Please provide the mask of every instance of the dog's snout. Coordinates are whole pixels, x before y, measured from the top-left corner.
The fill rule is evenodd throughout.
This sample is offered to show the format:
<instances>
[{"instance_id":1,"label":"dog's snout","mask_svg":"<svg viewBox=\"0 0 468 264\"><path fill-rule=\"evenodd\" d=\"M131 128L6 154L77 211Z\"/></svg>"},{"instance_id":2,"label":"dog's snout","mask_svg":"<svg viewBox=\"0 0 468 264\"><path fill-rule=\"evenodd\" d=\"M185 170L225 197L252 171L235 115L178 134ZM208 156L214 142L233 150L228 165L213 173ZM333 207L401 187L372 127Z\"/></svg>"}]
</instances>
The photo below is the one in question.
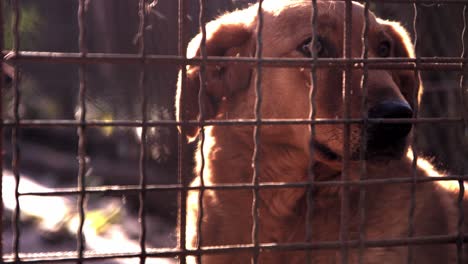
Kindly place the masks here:
<instances>
[{"instance_id":1,"label":"dog's snout","mask_svg":"<svg viewBox=\"0 0 468 264\"><path fill-rule=\"evenodd\" d=\"M386 144L390 144L395 141L406 137L410 131L412 126L411 123L405 122L406 123L383 123L373 124L369 126L370 135L374 141ZM409 104L403 101L390 100L384 101L376 105L369 110L369 118L379 118L398 119L411 118L413 115L413 111Z\"/></svg>"},{"instance_id":2,"label":"dog's snout","mask_svg":"<svg viewBox=\"0 0 468 264\"><path fill-rule=\"evenodd\" d=\"M390 100L384 101L376 105L369 110L369 117L372 118L411 118L413 114L412 108L409 105L409 104L403 101Z\"/></svg>"}]
</instances>

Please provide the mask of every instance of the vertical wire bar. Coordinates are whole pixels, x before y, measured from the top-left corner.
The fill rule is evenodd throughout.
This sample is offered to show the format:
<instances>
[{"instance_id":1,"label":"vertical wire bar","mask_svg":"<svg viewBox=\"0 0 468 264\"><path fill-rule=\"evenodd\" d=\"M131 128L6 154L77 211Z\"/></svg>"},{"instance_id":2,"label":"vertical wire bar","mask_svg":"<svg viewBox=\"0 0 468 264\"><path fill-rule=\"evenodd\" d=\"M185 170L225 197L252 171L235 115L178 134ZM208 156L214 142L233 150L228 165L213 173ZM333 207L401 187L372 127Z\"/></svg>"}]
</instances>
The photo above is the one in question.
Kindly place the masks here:
<instances>
[{"instance_id":1,"label":"vertical wire bar","mask_svg":"<svg viewBox=\"0 0 468 264\"><path fill-rule=\"evenodd\" d=\"M464 205L463 200L465 192L464 183L463 178L457 181L459 185L458 202L457 200L459 213L457 230L458 228L457 251L457 263L460 264L464 263L464 244L463 240L464 234ZM459 86L459 89L461 101L461 108L463 115L464 120L461 126L465 126L464 131L466 128L466 124L467 120L466 115L466 110L464 90L464 74L466 70L466 64L462 62L461 66ZM466 56L465 43L465 38L467 27L467 20L466 16L467 10L467 6L465 3L463 10L462 16L463 20L463 28L461 36L462 51L460 56L463 60ZM467 173L466 172L465 165L463 168L463 174Z\"/></svg>"},{"instance_id":2,"label":"vertical wire bar","mask_svg":"<svg viewBox=\"0 0 468 264\"><path fill-rule=\"evenodd\" d=\"M309 184L307 189L306 198L306 219L305 224L306 228L306 232L305 243L312 243L312 222L314 205L312 196L314 184L315 176L312 169L314 162L315 162L314 157L313 141L315 137L316 133L315 125L310 125L310 132L311 133L310 140L310 165L308 177ZM313 61L311 65L311 83L309 92L310 104L310 109L309 118L312 123L316 116L316 94L318 89L317 84L316 68L317 52L312 52L312 57ZM311 10L312 14L311 20L312 34L312 38L311 43L314 48L317 40L316 36L317 32L317 19L318 15L317 2L316 0L312 0ZM311 249L308 249L306 253L306 258L307 264L311 264Z\"/></svg>"},{"instance_id":3,"label":"vertical wire bar","mask_svg":"<svg viewBox=\"0 0 468 264\"><path fill-rule=\"evenodd\" d=\"M360 154L360 160L361 164L360 173L360 181L364 181L367 177L367 164L366 160L367 146L367 141L368 133L367 135L368 119L368 89L367 85L368 81L368 66L367 61L368 57L369 43L368 39L369 33L369 0L364 0L364 22L362 36L363 49L362 53L363 63L363 73L361 81L362 98L361 105L361 113L363 120L361 131ZM364 242L366 238L365 231L366 209L366 186L360 184L359 195L359 262L360 264L364 263L364 252L365 248Z\"/></svg>"},{"instance_id":4,"label":"vertical wire bar","mask_svg":"<svg viewBox=\"0 0 468 264\"><path fill-rule=\"evenodd\" d=\"M20 239L21 233L20 227L21 209L19 199L20 171L19 173L20 151L19 140L20 122L19 105L20 107L21 94L19 88L19 82L18 78L13 78L14 100L13 108L14 122L14 126L12 129L12 143L13 149L12 168L15 180L15 203L16 201L15 210L13 216L14 233L13 244L13 248L16 263L20 261L19 253L20 251ZM12 26L13 38L13 51L16 57L19 51L20 45L19 27L20 17L19 0L12 0L13 14L13 22ZM14 76L18 76L18 68L15 64L14 69Z\"/></svg>"},{"instance_id":5,"label":"vertical wire bar","mask_svg":"<svg viewBox=\"0 0 468 264\"><path fill-rule=\"evenodd\" d=\"M417 166L418 158L418 152L416 143L417 141L417 125L418 124L414 123L413 128L413 141L411 145L413 151L412 174L412 181L410 189L411 194L410 203L409 213L408 228L408 238L413 237L414 233L414 218L416 203ZM414 108L413 114L413 118L417 118L419 109L418 102L418 94L420 83L418 66L420 59L418 52L419 43L418 40L418 31L417 27L418 19L418 11L419 3L413 3L414 15L413 23L414 43L416 58L415 65L416 63L416 69L414 70L415 80L416 80L415 87L412 97ZM408 254L407 263L412 264L414 261L413 246L409 244L408 249Z\"/></svg>"},{"instance_id":6,"label":"vertical wire bar","mask_svg":"<svg viewBox=\"0 0 468 264\"><path fill-rule=\"evenodd\" d=\"M178 245L182 252L186 253L186 205L187 193L185 190L181 190L178 194L179 204L178 223L177 223L179 230L179 238ZM186 59L185 29L187 5L186 0L178 0L178 55ZM184 189L186 187L185 166L185 157L186 147L184 142L186 138L185 127L181 126L181 130L178 136L178 181ZM186 86L186 65L180 65L180 79L181 90L185 92ZM180 113L184 113L184 99L181 95L181 102L179 106L181 108ZM186 264L186 259L185 254L180 257L180 264ZM183 115L181 114L179 118L180 121Z\"/></svg>"},{"instance_id":7,"label":"vertical wire bar","mask_svg":"<svg viewBox=\"0 0 468 264\"><path fill-rule=\"evenodd\" d=\"M341 263L345 264L348 263L348 247L345 242L349 239L348 223L349 219L349 186L345 185L342 188L341 203L340 228L341 256L342 258ZM352 1L346 0L345 3L344 36L344 58L351 58L352 54L351 53L352 21ZM343 94L344 109L343 118L346 120L350 119L350 92L352 83L352 71L351 64L347 63L344 71L343 78L344 89ZM342 181L348 181L349 179L350 140L350 124L344 124L343 137L343 153L342 176Z\"/></svg>"},{"instance_id":8,"label":"vertical wire bar","mask_svg":"<svg viewBox=\"0 0 468 264\"><path fill-rule=\"evenodd\" d=\"M87 83L86 76L86 66L82 63L79 67L79 103L81 111L79 119L81 123L77 131L79 139L78 144L79 167L78 176L78 187L80 192L78 200L79 220L79 224L77 232L77 243L78 259L77 263L83 263L84 252L85 248L85 240L83 230L86 214L85 215L86 193L86 178L85 178L87 166L86 162L86 144L87 140L86 135L86 111L87 113L86 102ZM79 30L79 49L81 57L84 58L87 56L86 33L85 17L86 13L86 0L79 0L78 14L77 15Z\"/></svg>"},{"instance_id":9,"label":"vertical wire bar","mask_svg":"<svg viewBox=\"0 0 468 264\"><path fill-rule=\"evenodd\" d=\"M141 254L140 257L140 263L143 264L146 262L146 220L146 197L147 173L146 169L147 165L147 122L148 116L147 110L148 100L146 84L146 69L145 58L146 54L145 41L146 31L145 29L146 23L145 0L139 0L139 9L138 13L139 17L139 26L138 30L139 42L139 55L141 59L139 82L139 87L141 95L141 108L142 126L140 148L139 161L140 187L139 200L140 206L139 210L140 232L140 236L139 241Z\"/></svg>"},{"instance_id":10,"label":"vertical wire bar","mask_svg":"<svg viewBox=\"0 0 468 264\"><path fill-rule=\"evenodd\" d=\"M464 132L463 134L465 138L468 138L468 104L467 100L468 88L464 88L463 83L460 84L461 101L463 124ZM463 21L464 23L462 45L463 43L463 59L467 57L466 53L465 40L466 31L468 30L468 25L467 21L466 14L468 10L466 5L464 5L463 14ZM466 65L464 62L462 65L462 73L466 72ZM460 80L464 82L465 79L464 74L462 75L463 79L464 80ZM466 166L464 169L464 173L466 173Z\"/></svg>"},{"instance_id":11,"label":"vertical wire bar","mask_svg":"<svg viewBox=\"0 0 468 264\"><path fill-rule=\"evenodd\" d=\"M252 233L252 241L254 246L254 250L252 260L252 264L257 264L260 252L259 245L259 205L258 201L259 197L259 176L260 148L261 134L260 136L262 119L261 113L262 99L262 63L263 41L262 37L263 29L263 19L264 19L262 10L263 0L258 0L258 5L257 16L258 20L257 29L257 46L256 55L257 62L256 67L255 92L256 98L254 110L255 118L255 124L253 133L254 149L252 158L253 172L252 182L254 186L253 192L252 211L253 220Z\"/></svg>"},{"instance_id":12,"label":"vertical wire bar","mask_svg":"<svg viewBox=\"0 0 468 264\"><path fill-rule=\"evenodd\" d=\"M4 60L2 55L0 70L0 120L0 150L3 152L0 156L0 219L3 219L4 206L3 203L3 175L4 159L3 154L4 144L3 139L4 133L3 126L4 122L3 115L3 90L5 86L4 77L5 72L3 70L3 66ZM4 50L4 27L3 6L3 1L0 1L0 50ZM3 221L0 221L0 263L3 263L3 234L4 234L3 230L4 226L3 225Z\"/></svg>"},{"instance_id":13,"label":"vertical wire bar","mask_svg":"<svg viewBox=\"0 0 468 264\"><path fill-rule=\"evenodd\" d=\"M205 137L205 129L203 125L203 121L205 120L204 105L204 94L206 90L206 74L207 56L206 39L207 35L206 28L206 0L199 0L200 9L199 14L199 24L202 35L200 46L200 54L202 58L202 62L200 66L200 87L198 97L199 112L199 116L198 120L200 123L200 149L199 147L201 161L200 168L200 187L198 199L198 206L197 233L197 250L200 251L203 242L202 231L202 226L204 213L203 202L203 198L205 190L205 181L204 177L205 163L205 155L204 151ZM197 263L202 264L202 253L197 254Z\"/></svg>"}]
</instances>

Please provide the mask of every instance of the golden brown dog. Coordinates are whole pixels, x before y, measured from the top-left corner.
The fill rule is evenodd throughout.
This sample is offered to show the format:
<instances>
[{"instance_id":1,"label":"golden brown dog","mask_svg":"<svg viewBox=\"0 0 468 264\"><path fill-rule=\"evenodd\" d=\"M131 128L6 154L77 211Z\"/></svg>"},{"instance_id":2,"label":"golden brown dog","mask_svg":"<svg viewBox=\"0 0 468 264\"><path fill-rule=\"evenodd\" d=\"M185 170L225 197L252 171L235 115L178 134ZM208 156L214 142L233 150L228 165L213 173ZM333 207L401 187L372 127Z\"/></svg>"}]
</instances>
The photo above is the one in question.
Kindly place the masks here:
<instances>
[{"instance_id":1,"label":"golden brown dog","mask_svg":"<svg viewBox=\"0 0 468 264\"><path fill-rule=\"evenodd\" d=\"M339 263L345 255L350 263L358 263L360 256L363 263L404 263L411 257L414 263L457 263L457 248L456 243L458 213L456 205L456 193L451 193L432 181L412 185L409 181L401 183L363 185L365 215L360 209L360 188L353 185L344 193L342 186L323 185L314 187L309 196L306 187L288 188L261 188L258 193L258 242L266 247L259 252L258 263L307 263L306 258L310 257L311 263ZM341 179L344 158L348 156L348 178L352 181L360 180L362 169L362 156L366 161L365 178L370 179L409 178L413 176L412 160L405 156L411 124L353 124L349 126L348 155L344 151L345 124L316 124L313 139L309 125L293 124L260 125L260 141L258 145L258 178L260 183L308 182L310 169L316 182ZM319 58L343 58L343 46L345 2L318 2L315 44L311 44L312 34L311 24L312 8L311 0L266 0L263 4L262 56L277 58L307 58L315 55ZM226 66L207 66L205 82L206 86L201 95L202 106L198 106L200 87L200 66L187 66L186 88L182 89L180 77L177 98L177 115L180 120L197 120L200 108L206 120L254 119L255 115L257 69L243 64L231 64ZM197 190L189 193L187 222L188 248L243 245L253 245L253 189L206 189L202 195L202 210L198 206L200 194ZM254 127L249 125L223 126L216 125L204 127L204 143L197 152L197 177L191 186L200 186L202 178L205 185L252 183L253 174L252 159L255 148L253 137ZM307 68L281 67L263 67L260 75L262 91L261 118L270 119L305 119L309 117L311 106L309 92L312 83L311 70ZM413 96L418 93L418 78L412 70L393 70L369 69L367 81L367 116L371 118L412 118L414 106ZM206 52L208 56L254 57L257 50L258 5L254 5L246 9L227 14L207 24ZM399 24L381 20L370 14L368 32L368 56L372 58L401 57L414 57L413 50L408 34ZM345 108L342 101L343 69L331 68L318 68L315 73L315 118L336 119L343 117ZM349 114L351 118L362 118L363 92L361 82L364 70L356 68L351 71L350 81ZM212 252L201 257L202 263L250 263L256 250L248 249L226 252ZM362 57L362 31L364 23L364 8L359 4L352 4L352 57ZM438 243L412 244L398 241L409 237L441 236ZM420 160L416 173L416 177L434 176L435 172L426 161ZM188 57L200 56L200 34L189 43ZM319 243L328 242L328 249L312 249L308 255L304 252L306 242ZM413 186L415 190L414 224L411 231L409 220ZM348 213L343 217L341 209L342 196L346 193L349 199ZM196 137L200 129L194 125L186 130L190 138ZM347 250L341 250L339 240L350 241ZM278 245L291 243L297 246L279 250ZM312 205L312 216L307 219L307 204ZM358 242L361 237L370 242L361 247ZM367 133L365 145L361 144L363 131ZM197 215L203 210L203 218L200 223ZM386 245L379 240L389 240Z\"/></svg>"}]
</instances>

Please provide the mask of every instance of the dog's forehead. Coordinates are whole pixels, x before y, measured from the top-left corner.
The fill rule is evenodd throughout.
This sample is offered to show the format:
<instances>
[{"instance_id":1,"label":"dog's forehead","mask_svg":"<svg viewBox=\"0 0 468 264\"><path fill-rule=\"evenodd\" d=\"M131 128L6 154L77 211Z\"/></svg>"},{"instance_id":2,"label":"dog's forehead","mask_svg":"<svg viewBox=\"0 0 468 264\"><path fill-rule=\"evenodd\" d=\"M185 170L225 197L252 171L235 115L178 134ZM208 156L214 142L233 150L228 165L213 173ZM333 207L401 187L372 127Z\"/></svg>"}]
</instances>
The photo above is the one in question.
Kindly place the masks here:
<instances>
[{"instance_id":1,"label":"dog's forehead","mask_svg":"<svg viewBox=\"0 0 468 264\"><path fill-rule=\"evenodd\" d=\"M266 1L262 9L268 13L266 20L270 20L269 22L277 26L293 26L311 25L312 21L313 6L310 0L276 0L274 1ZM318 23L322 25L327 24L331 27L342 27L344 22L345 12L346 7L344 2L334 2L324 1L316 3L316 13L318 17ZM357 26L363 26L365 13L364 8L360 3L352 2L352 13L353 23ZM371 27L379 24L376 18L372 12L369 12L369 21Z\"/></svg>"},{"instance_id":2,"label":"dog's forehead","mask_svg":"<svg viewBox=\"0 0 468 264\"><path fill-rule=\"evenodd\" d=\"M266 0L263 8L265 12L264 20L265 22L264 31L264 39L271 44L277 44L284 47L285 51L311 35L312 31L312 15L313 7L311 1L303 0ZM325 1L321 2L317 2L317 29L320 34L330 34L335 36L336 40L341 42L344 29L345 6L345 2L332 2ZM362 29L364 24L364 8L361 4L352 2L352 18L353 28L358 29ZM369 30L371 35L373 32L382 31L380 24L374 14L369 11ZM360 40L361 34L352 34Z\"/></svg>"}]
</instances>

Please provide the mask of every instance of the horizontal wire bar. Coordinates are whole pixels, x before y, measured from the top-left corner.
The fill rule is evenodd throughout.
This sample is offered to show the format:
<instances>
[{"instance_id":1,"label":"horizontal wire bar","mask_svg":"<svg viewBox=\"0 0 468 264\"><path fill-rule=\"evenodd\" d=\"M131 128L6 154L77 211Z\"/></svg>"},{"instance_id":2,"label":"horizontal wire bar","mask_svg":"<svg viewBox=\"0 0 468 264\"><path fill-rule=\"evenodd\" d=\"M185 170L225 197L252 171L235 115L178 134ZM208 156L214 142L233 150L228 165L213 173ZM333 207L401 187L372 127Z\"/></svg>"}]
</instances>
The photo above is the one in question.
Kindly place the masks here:
<instances>
[{"instance_id":1,"label":"horizontal wire bar","mask_svg":"<svg viewBox=\"0 0 468 264\"><path fill-rule=\"evenodd\" d=\"M394 69L447 70L455 70L460 71L462 63L468 63L468 58L452 57L421 57L417 66L415 65L416 59L412 58L320 58L316 60L303 58L274 58L262 57L262 59L242 57L226 57L208 56L206 59L206 64L211 65L225 65L234 63L245 64L253 66L261 62L263 67L309 67L313 63L320 68L344 68L351 63L351 68L363 68L363 64L366 62L369 69ZM23 51L16 53L4 51L4 60L8 62L39 62L56 63L79 64L94 64L99 63L122 64L141 64L142 62L148 64L171 64L200 65L204 59L199 57L191 58L185 58L181 56L173 55L147 55L143 60L140 55L134 54L98 53L88 53L85 57L78 53Z\"/></svg>"},{"instance_id":2,"label":"horizontal wire bar","mask_svg":"<svg viewBox=\"0 0 468 264\"><path fill-rule=\"evenodd\" d=\"M423 4L467 4L468 0L371 0L368 2L381 3L394 3L403 4L407 3L410 4L414 3ZM325 2L336 2L345 1L347 0L322 0ZM353 0L353 1L362 3L366 2L363 0Z\"/></svg>"},{"instance_id":3,"label":"horizontal wire bar","mask_svg":"<svg viewBox=\"0 0 468 264\"><path fill-rule=\"evenodd\" d=\"M23 119L17 123L12 120L4 120L3 126L8 127L16 126L23 127L74 127L84 125L91 127L143 127L166 126L185 126L189 125L204 126L210 126L214 125L221 126L244 125L254 125L258 124L256 119L207 120L202 121L192 120L183 121L167 120L152 120L144 122L137 120L133 121L125 120L108 121L102 120L91 120L84 122L73 120L49 120ZM359 124L365 122L362 118L340 119L335 119L317 118L316 120L304 119L269 119L267 118L260 121L260 125L314 125L337 124ZM463 117L439 117L437 118L370 118L365 121L371 124L379 124L430 123L450 123L463 122Z\"/></svg>"},{"instance_id":4,"label":"horizontal wire bar","mask_svg":"<svg viewBox=\"0 0 468 264\"><path fill-rule=\"evenodd\" d=\"M370 179L354 181L353 180L347 181L338 180L332 181L315 181L313 184L314 187L341 186L356 186L412 183L414 179L411 177L400 177L402 178L379 179ZM136 185L121 186L117 185L109 186L87 187L85 192L88 194L113 194L122 193L127 194L131 192L140 192L141 188ZM148 184L145 191L181 191L200 190L201 186L183 186L179 184ZM76 195L80 194L79 190L75 188L57 188L52 191L44 192L20 192L19 196L53 196ZM264 189L293 188L303 188L308 187L312 184L308 182L276 182L259 183L257 188ZM225 184L207 185L202 188L209 190L225 190L252 189L256 188L254 184L250 183L236 183L232 184ZM468 180L468 175L454 175L450 176L439 176L423 177L415 179L417 183L422 183L442 181L451 181Z\"/></svg>"},{"instance_id":5,"label":"horizontal wire bar","mask_svg":"<svg viewBox=\"0 0 468 264\"><path fill-rule=\"evenodd\" d=\"M158 249L148 249L144 256L153 257L171 257L212 253L217 254L226 252L250 250L258 248L264 251L271 250L339 249L344 244L350 247L362 246L367 247L388 247L421 244L455 243L458 236L431 236L386 240L364 241L351 241L345 242L335 241L320 243L270 244L206 247L196 250ZM395 69L460 70L460 63L467 63L468 59L452 58L419 58L418 67L412 64L416 61L411 59L317 59L317 67L345 67L350 64L355 68L363 68L362 63L368 63L367 68L372 69L382 68L389 69ZM40 126L69 126L73 127L83 125L100 127L105 126L119 126L140 127L174 125L252 125L258 124L257 120L192 121L179 122L170 120L164 121L110 121L112 122L95 120L83 122L64 120L22 120L19 124L12 121L3 122L5 126L35 127ZM138 55L124 54L88 54L85 59L78 53L23 52L19 52L17 56L7 56L4 60L23 62L42 62L87 64L96 63L129 64L128 63L140 64L142 59ZM209 57L206 64L217 64L240 63L254 65L260 61L266 66L275 67L310 67L312 60L302 59L288 59L266 58L261 59ZM81 259L76 257L76 252L58 252L41 254L21 254L21 263L61 262L66 261L74 262ZM350 119L346 120L332 119L315 120L305 119L265 119L259 122L264 125L285 124L338 124L363 123L363 119ZM314 186L345 185L361 185L403 183L411 183L413 178L395 178L391 179L377 179L354 182L335 181L319 182L314 182ZM461 122L464 118L420 118L416 119L368 119L368 123L422 123ZM145 59L145 63L159 63L164 64L171 63L200 65L201 58L187 59L177 56L166 56L152 55ZM87 252L82 259L87 261L107 259L140 257L141 253L110 253L104 254ZM86 189L86 193L118 192L142 191L137 187L106 186L108 187L90 187ZM371 2L400 3L425 3L430 4L453 3L467 4L468 0L444 0L440 1L422 0L375 0ZM310 181L302 183L259 183L258 187L265 188L309 187ZM148 185L146 190L197 190L201 187L173 185ZM60 189L56 192L40 192L20 193L21 196L32 195L43 195L80 194L79 190L72 188L68 189ZM468 176L450 176L444 177L419 178L415 181L422 182L467 180ZM251 184L231 184L227 185L205 186L206 189L235 189L256 188ZM5 264L15 262L14 257L4 256ZM463 235L463 241L468 241L468 237Z\"/></svg>"},{"instance_id":6,"label":"horizontal wire bar","mask_svg":"<svg viewBox=\"0 0 468 264\"><path fill-rule=\"evenodd\" d=\"M455 243L458 239L458 235L436 235L432 236L421 236L409 238L374 240L358 241L360 240L338 241L315 242L309 243L289 243L285 244L275 243L261 243L257 246L250 244L202 247L195 250L188 249L184 250L173 248L148 248L145 256L150 257L178 257L205 254L215 254L230 253L242 251L250 251L258 247L262 252L269 251L296 251L313 249L316 250L329 250L338 249L344 245L351 248L355 248L362 245L366 248L391 247L414 245L445 244ZM21 259L20 263L39 263L68 262L77 261L76 252L50 252L45 253L20 254ZM140 257L141 253L137 252L123 253L107 253L85 252L83 260L90 261L96 261L105 259L128 258L133 258ZM4 255L3 263L16 263L12 255ZM468 242L468 234L462 237L463 242Z\"/></svg>"},{"instance_id":7,"label":"horizontal wire bar","mask_svg":"<svg viewBox=\"0 0 468 264\"><path fill-rule=\"evenodd\" d=\"M272 67L310 67L311 62L317 62L316 67L330 67L343 68L350 64L355 68L362 68L365 62L369 69L410 69L433 70L460 70L460 63L467 63L468 59L454 58L418 58L418 66L414 65L415 59L319 59L315 61L308 59L290 59L264 58L260 60L253 58L238 58L208 57L207 64L217 64L240 63L254 65L260 62L265 66ZM259 249L263 251L276 250L338 249L344 245L355 248L359 246L370 247L389 247L419 244L432 244L455 243L459 237L455 235L446 235L442 236L429 236L397 239L360 241L356 240L343 242L339 241L285 244L269 244L204 247L196 250L162 249L147 249L144 256L151 257L172 257L205 254L214 254ZM254 120L239 120L187 121L181 122L169 120L161 121L104 121L94 120L83 122L68 120L21 120L20 122L6 121L2 125L11 127L64 126L74 127L84 125L94 127L113 126L143 127L177 125L255 125L259 123L263 125L288 124L340 124L363 123L363 119L319 119L315 120L305 119L265 119L260 121ZM79 64L105 63L120 64L141 64L141 59L140 55L112 54L93 53L83 57L81 53L20 52L15 55L8 54L4 60L16 62L43 62ZM63 262L74 262L78 260L95 261L106 259L141 257L142 253L106 253L86 252L82 258L78 258L76 252L56 252L40 254L20 254L20 263ZM337 181L313 182L313 186L390 184L395 183L412 183L414 178L394 178L392 179L373 179L361 181ZM370 119L365 121L371 123L421 123L462 122L463 118L429 118L407 119ZM186 59L178 56L168 56L152 55L145 59L145 63L201 65L201 58ZM84 191L88 193L125 192L140 192L141 188L130 186L108 186L104 187L89 187ZM454 4L467 4L468 0L373 0L371 2L399 3ZM199 190L199 187L176 185L148 185L144 190ZM38 192L20 193L21 196L34 195L56 195L79 194L83 192L75 188L60 189L56 192ZM310 182L298 183L258 183L259 188L274 188L305 187L310 186ZM416 182L422 182L468 180L468 176L457 176L418 178ZM204 186L205 189L252 189L257 187L251 184L231 184L227 185ZM14 255L7 255L3 257L6 264L15 262ZM468 241L468 236L462 236L463 241Z\"/></svg>"}]
</instances>

